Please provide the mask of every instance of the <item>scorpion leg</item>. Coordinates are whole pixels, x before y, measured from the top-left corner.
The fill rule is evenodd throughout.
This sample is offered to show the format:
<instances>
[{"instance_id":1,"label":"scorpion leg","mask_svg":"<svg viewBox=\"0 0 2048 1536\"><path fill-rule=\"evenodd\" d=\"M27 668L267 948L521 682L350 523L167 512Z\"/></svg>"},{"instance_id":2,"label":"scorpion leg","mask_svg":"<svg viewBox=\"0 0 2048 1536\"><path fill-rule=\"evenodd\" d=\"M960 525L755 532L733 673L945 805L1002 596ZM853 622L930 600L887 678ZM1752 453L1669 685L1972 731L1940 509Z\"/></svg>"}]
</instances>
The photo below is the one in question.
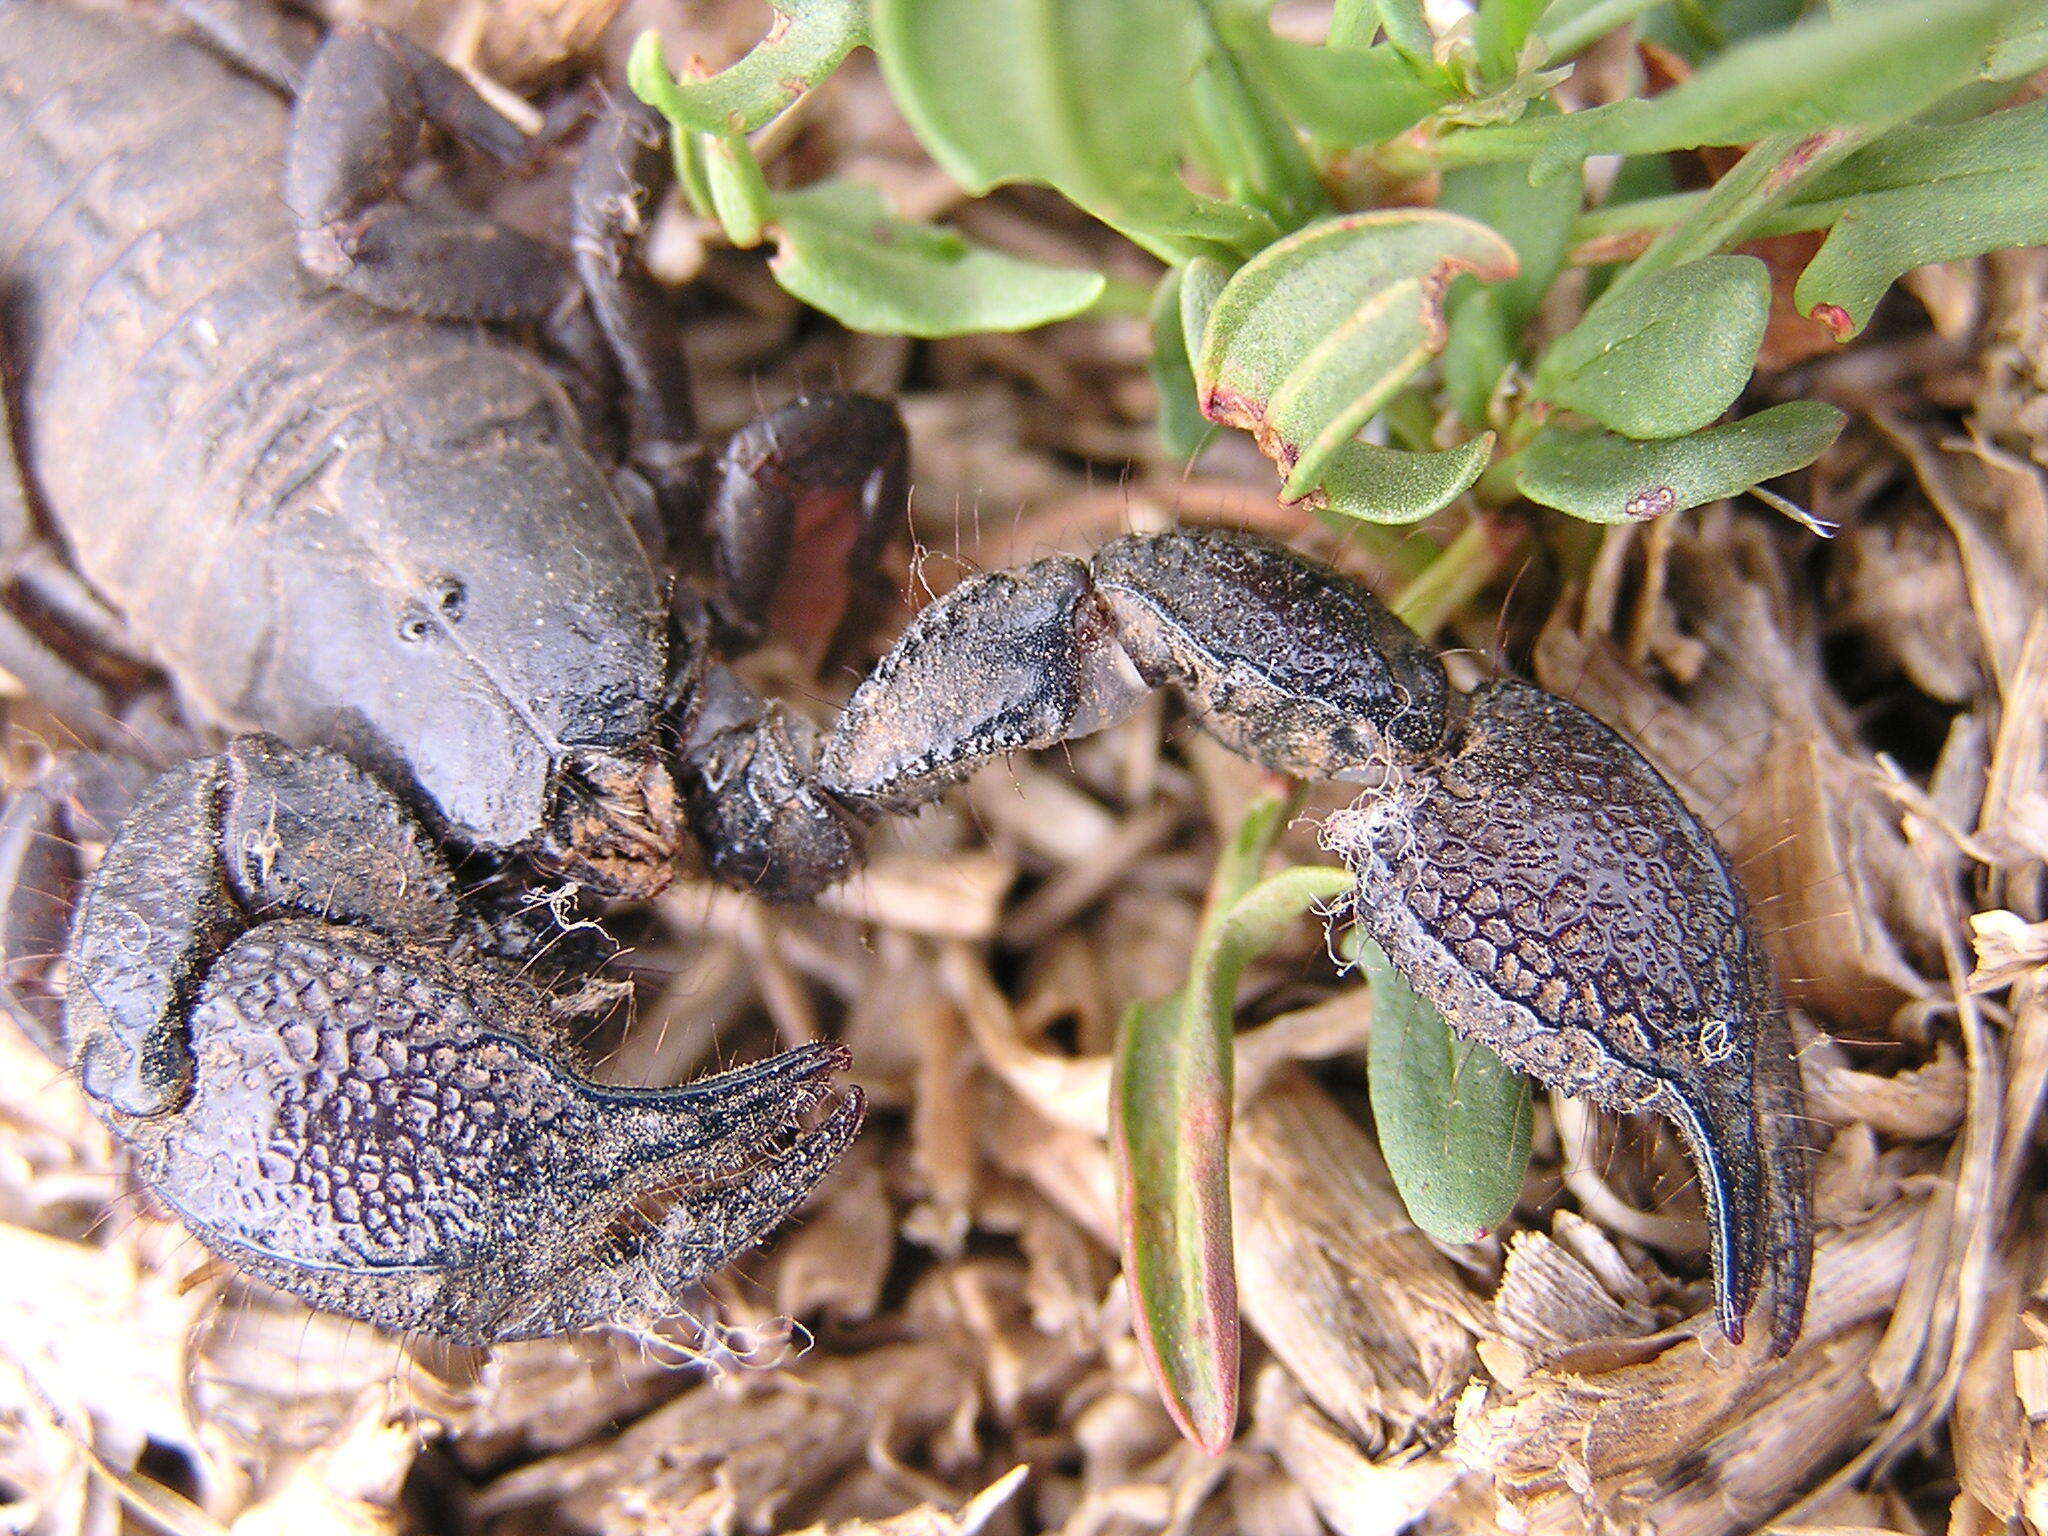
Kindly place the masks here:
<instances>
[{"instance_id":1,"label":"scorpion leg","mask_svg":"<svg viewBox=\"0 0 2048 1536\"><path fill-rule=\"evenodd\" d=\"M252 737L159 779L117 835L90 889L71 944L66 1026L85 1086L132 1149L142 1181L214 1249L259 1277L314 1304L383 1325L485 1343L610 1322L645 1323L674 1310L678 1289L752 1242L808 1195L859 1125L860 1096L830 1087L844 1052L812 1046L678 1089L629 1089L596 1084L566 1062L548 996L455 952L461 917L440 855L396 799L340 756Z\"/></svg>"},{"instance_id":2,"label":"scorpion leg","mask_svg":"<svg viewBox=\"0 0 2048 1536\"><path fill-rule=\"evenodd\" d=\"M664 139L646 112L618 105L600 114L584 146L572 184L571 245L576 274L624 397L628 461L645 479L669 519L691 513L704 460L680 329L634 249L644 225L643 209L648 169L660 162Z\"/></svg>"},{"instance_id":3,"label":"scorpion leg","mask_svg":"<svg viewBox=\"0 0 2048 1536\"><path fill-rule=\"evenodd\" d=\"M169 0L172 9L199 33L216 52L251 75L270 84L289 97L297 91L312 51L309 30L268 0Z\"/></svg>"},{"instance_id":4,"label":"scorpion leg","mask_svg":"<svg viewBox=\"0 0 2048 1536\"><path fill-rule=\"evenodd\" d=\"M884 544L908 516L908 442L902 418L893 404L864 395L836 392L802 396L753 420L728 439L714 464L706 517L723 620L747 640L772 633L814 663L828 652L863 585L872 581Z\"/></svg>"},{"instance_id":5,"label":"scorpion leg","mask_svg":"<svg viewBox=\"0 0 2048 1536\"><path fill-rule=\"evenodd\" d=\"M578 277L625 396L628 462L646 479L669 523L691 528L700 518L711 548L723 622L749 642L772 632L809 658L823 656L851 604L860 575L874 568L884 541L908 511L908 444L901 417L892 404L863 395L833 392L804 396L754 419L730 437L710 468L708 489L680 330L633 248L643 229L643 202L666 159L666 137L651 112L621 106L602 114L585 144L573 184L572 246Z\"/></svg>"},{"instance_id":6,"label":"scorpion leg","mask_svg":"<svg viewBox=\"0 0 2048 1536\"><path fill-rule=\"evenodd\" d=\"M431 123L504 160L516 160L526 148L518 127L491 106L460 73L394 32L352 23L328 34L307 68L294 110L283 183L284 197L298 224L300 260L313 275L383 307L428 318L491 321L539 320L557 307L571 287L566 263L546 246L487 217L421 206L399 198L399 181L417 154L422 130Z\"/></svg>"}]
</instances>

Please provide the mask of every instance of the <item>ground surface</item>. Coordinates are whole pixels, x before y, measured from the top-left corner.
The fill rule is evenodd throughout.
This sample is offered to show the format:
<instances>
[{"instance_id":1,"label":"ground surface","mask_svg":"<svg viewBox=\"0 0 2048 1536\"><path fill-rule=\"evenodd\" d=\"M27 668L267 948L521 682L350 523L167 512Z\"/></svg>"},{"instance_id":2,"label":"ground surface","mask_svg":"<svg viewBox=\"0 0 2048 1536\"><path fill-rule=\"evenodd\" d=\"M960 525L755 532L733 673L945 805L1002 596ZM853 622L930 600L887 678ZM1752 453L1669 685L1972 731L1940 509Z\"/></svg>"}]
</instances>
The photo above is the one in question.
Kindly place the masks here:
<instances>
[{"instance_id":1,"label":"ground surface","mask_svg":"<svg viewBox=\"0 0 2048 1536\"><path fill-rule=\"evenodd\" d=\"M1249 1330L1238 1446L1213 1460L1177 1438L1131 1344L1102 1125L1109 1035L1124 1005L1177 984L1218 833L1245 803L1253 778L1162 704L1072 751L998 767L879 844L873 874L799 913L685 880L630 956L644 995L606 1076L666 1083L818 1033L847 1039L875 1106L868 1131L802 1222L714 1285L667 1339L582 1338L479 1353L407 1346L251 1291L141 1204L72 1084L18 1036L0 1036L0 1524L26 1530L607 1532L1143 1532L1656 1531L1708 1536L1759 1525L1969 1532L2048 1524L2048 1248L2034 1119L2048 1064L2048 261L2035 252L1917 277L1861 345L1768 376L1764 396L1831 398L1854 424L1800 490L1844 531L1828 545L1754 505L1715 507L1636 531L1501 525L1501 578L1462 608L1445 636L1473 676L1505 659L1629 731L1719 830L1743 873L1797 1008L1819 1165L1819 1263L1810 1326L1788 1361L1732 1349L1710 1331L1698 1202L1681 1152L1661 1130L1539 1097L1535 1165L1512 1226L1484 1244L1446 1251L1408 1226L1365 1125L1360 1058L1373 1007L1307 928L1247 977L1235 1170L1240 1279ZM667 222L656 255L689 289L693 348L713 428L822 382L900 394L916 445L915 550L897 554L898 611L874 615L867 650L816 678L770 651L756 674L825 711L923 594L980 569L1179 520L1247 524L1292 537L1387 589L1393 572L1271 499L1271 469L1233 439L1186 467L1155 448L1140 322L1116 319L933 346L845 336L796 310L752 257L712 249L688 220ZM858 69L818 101L782 160L792 176L836 164L929 215L955 202ZM1011 194L963 216L974 233L1031 254L1146 266L1040 197ZM664 9L671 55L730 56L758 15ZM487 34L486 61L516 77L523 44Z\"/></svg>"}]
</instances>

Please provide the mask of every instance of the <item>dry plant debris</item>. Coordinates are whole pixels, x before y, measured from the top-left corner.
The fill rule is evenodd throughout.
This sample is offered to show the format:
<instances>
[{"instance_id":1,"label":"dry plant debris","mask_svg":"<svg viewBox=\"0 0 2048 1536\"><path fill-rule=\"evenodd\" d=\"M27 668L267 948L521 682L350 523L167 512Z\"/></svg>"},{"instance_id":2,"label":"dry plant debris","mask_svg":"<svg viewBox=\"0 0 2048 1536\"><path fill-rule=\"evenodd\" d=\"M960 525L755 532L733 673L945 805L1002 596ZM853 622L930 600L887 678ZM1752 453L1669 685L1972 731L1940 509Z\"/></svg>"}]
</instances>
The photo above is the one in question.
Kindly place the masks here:
<instances>
[{"instance_id":1,"label":"dry plant debris","mask_svg":"<svg viewBox=\"0 0 2048 1536\"><path fill-rule=\"evenodd\" d=\"M1410 1226L1368 1133L1358 1066L1372 1007L1308 929L1246 977L1235 1200L1248 1342L1243 1433L1217 1461L1183 1444L1155 1400L1130 1337L1103 1126L1109 1037L1124 1006L1178 984L1216 839L1253 792L1252 775L1157 703L1106 736L989 772L885 841L873 869L814 909L786 911L686 880L631 932L636 1016L604 1050L617 1081L664 1082L828 1031L848 1041L876 1108L868 1132L801 1223L705 1293L658 1338L577 1337L472 1353L377 1336L240 1285L137 1196L76 1089L23 1037L0 1031L0 1524L20 1532L684 1533L1364 1533L1435 1532L2048 1531L2048 1235L2037 1112L2048 1081L2048 255L2032 251L1922 275L1856 350L1793 361L1765 390L1838 403L1854 425L1811 475L1814 509L1844 527L1828 546L1752 508L1719 505L1660 524L1536 540L1512 590L1469 604L1449 635L1477 670L1501 650L1630 734L1727 840L1754 898L1797 1011L1820 1164L1813 1318L1787 1360L1713 1332L1696 1195L1672 1138L1562 1101L1539 1104L1536 1164L1511 1227L1472 1248L1441 1249ZM1243 524L1294 538L1385 588L1392 576L1271 496L1270 470L1238 441L1183 467L1154 446L1138 321L1078 321L1040 333L919 345L837 334L672 211L660 234L671 274L691 276L692 348L719 429L807 383L901 393L916 447L915 549L893 573L903 604L872 619L876 642L960 574L1179 520ZM844 167L931 216L949 199L859 67L824 91L788 154ZM516 81L553 69L613 7L588 4L409 6L429 37ZM1019 192L979 207L980 237L1055 260L1111 243L1041 197ZM719 57L759 30L743 7L686 9L671 55ZM813 679L771 651L754 662L762 682L828 711L868 657ZM1307 857L1325 788L1286 845ZM605 45L651 18L632 2Z\"/></svg>"}]
</instances>

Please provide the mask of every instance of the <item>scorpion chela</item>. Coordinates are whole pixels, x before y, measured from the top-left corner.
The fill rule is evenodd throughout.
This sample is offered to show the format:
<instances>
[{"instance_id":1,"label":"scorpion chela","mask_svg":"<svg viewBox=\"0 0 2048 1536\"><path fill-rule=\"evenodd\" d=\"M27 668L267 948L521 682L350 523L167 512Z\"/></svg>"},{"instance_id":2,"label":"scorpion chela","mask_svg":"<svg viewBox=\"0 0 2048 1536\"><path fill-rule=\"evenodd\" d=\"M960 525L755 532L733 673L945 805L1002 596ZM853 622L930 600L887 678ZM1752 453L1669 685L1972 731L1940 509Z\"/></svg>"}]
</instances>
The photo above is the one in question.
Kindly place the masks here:
<instances>
[{"instance_id":1,"label":"scorpion chela","mask_svg":"<svg viewBox=\"0 0 2048 1536\"><path fill-rule=\"evenodd\" d=\"M61 972L10 964L16 1014L51 1031L148 1188L221 1256L317 1307L478 1343L649 1319L802 1202L858 1127L859 1095L832 1086L840 1051L811 1046L676 1089L595 1083L565 1045L561 998L522 974L514 937L469 894L453 860L537 869L615 897L651 894L692 846L715 876L778 900L802 900L857 868L867 823L926 804L988 761L1103 729L1162 686L1227 746L1281 774L1357 783L1361 798L1323 831L1358 879L1349 914L1455 1025L1550 1085L1673 1119L1704 1174L1721 1326L1733 1338L1764 1291L1780 1353L1799 1333L1811 1251L1800 1086L1786 1015L1736 882L1710 836L1646 760L1582 709L1513 680L1459 692L1427 645L1354 582L1263 538L1209 530L1126 536L1095 553L970 577L919 614L826 730L753 693L714 655L719 644L793 618L828 633L907 495L904 435L890 408L854 395L805 398L704 452L667 313L631 257L644 124L615 110L592 130L575 178L571 255L400 184L428 124L510 160L521 137L447 65L372 27L306 40L249 0L182 0L175 10L83 0L0 0L0 317L14 474L0 473L0 530L8 555L0 659L64 722L175 761L152 778L108 751L80 755L9 805L0 840L14 888L9 921L62 953ZM662 581L676 544L708 543L713 593ZM90 874L65 862L93 834L107 849Z\"/></svg>"}]
</instances>

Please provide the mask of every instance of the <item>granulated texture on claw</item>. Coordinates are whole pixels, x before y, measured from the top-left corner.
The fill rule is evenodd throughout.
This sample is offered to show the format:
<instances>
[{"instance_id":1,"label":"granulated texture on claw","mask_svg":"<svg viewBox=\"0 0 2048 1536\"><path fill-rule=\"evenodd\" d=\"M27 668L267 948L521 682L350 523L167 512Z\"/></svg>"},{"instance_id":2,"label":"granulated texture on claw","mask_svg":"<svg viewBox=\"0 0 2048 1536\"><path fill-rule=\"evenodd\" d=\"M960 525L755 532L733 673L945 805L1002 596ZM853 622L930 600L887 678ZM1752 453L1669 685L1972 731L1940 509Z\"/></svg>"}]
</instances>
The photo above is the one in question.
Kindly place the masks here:
<instances>
[{"instance_id":1,"label":"granulated texture on claw","mask_svg":"<svg viewBox=\"0 0 2048 1536\"><path fill-rule=\"evenodd\" d=\"M1122 629L1122 642L1150 683L1183 687L1204 726L1242 754L1280 770L1311 778L1348 777L1376 755L1381 737L1405 750L1430 750L1442 736L1448 685L1440 663L1418 637L1364 590L1271 540L1213 530L1129 537L1105 546L1095 561L1094 576Z\"/></svg>"},{"instance_id":2,"label":"granulated texture on claw","mask_svg":"<svg viewBox=\"0 0 2048 1536\"><path fill-rule=\"evenodd\" d=\"M1771 1287L1774 1344L1787 1349L1798 1333L1808 1263L1807 1156L1798 1138L1798 1076L1784 1010L1752 933L1742 892L1705 829L1643 758L1583 710L1529 685L1503 681L1472 694L1445 753L1413 768L1393 787L1330 819L1323 840L1358 876L1355 918L1451 1023L1548 1085L1624 1112L1654 1111L1673 1118L1700 1164L1713 1232L1722 1326L1737 1339L1760 1282Z\"/></svg>"},{"instance_id":3,"label":"granulated texture on claw","mask_svg":"<svg viewBox=\"0 0 2048 1536\"><path fill-rule=\"evenodd\" d=\"M175 1113L123 1121L144 1181L214 1249L313 1304L392 1328L484 1341L656 1317L673 1308L678 1290L750 1243L806 1196L859 1122L858 1098L846 1098L818 1131L798 1134L844 1054L813 1048L680 1090L629 1090L597 1086L562 1065L540 994L445 961L388 936L306 920L281 920L241 938L214 964L189 1016L195 1087Z\"/></svg>"}]
</instances>

